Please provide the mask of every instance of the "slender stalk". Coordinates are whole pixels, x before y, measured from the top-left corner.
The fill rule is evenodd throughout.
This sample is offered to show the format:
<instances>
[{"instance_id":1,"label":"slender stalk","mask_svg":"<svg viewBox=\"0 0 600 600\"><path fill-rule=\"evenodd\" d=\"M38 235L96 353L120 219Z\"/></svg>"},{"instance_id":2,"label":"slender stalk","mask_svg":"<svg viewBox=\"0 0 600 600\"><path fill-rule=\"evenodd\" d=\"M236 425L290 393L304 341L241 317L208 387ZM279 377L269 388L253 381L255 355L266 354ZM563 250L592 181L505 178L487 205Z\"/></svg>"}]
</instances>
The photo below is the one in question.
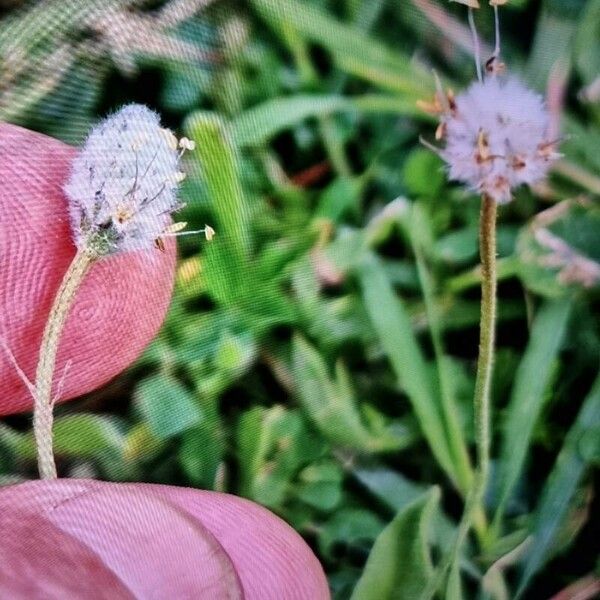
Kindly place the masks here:
<instances>
[{"instance_id":1,"label":"slender stalk","mask_svg":"<svg viewBox=\"0 0 600 600\"><path fill-rule=\"evenodd\" d=\"M483 78L482 75L481 58L481 54L480 43L474 19L473 9L469 7L468 14L468 20L473 40L473 49L476 66L477 77L479 82L482 82Z\"/></svg>"},{"instance_id":2,"label":"slender stalk","mask_svg":"<svg viewBox=\"0 0 600 600\"><path fill-rule=\"evenodd\" d=\"M444 580L449 568L451 579L459 577L459 563L461 551L471 527L479 519L484 518L481 508L489 476L490 434L490 396L493 368L495 336L497 275L496 270L496 228L497 206L494 200L484 194L481 207L479 240L481 263L481 301L480 338L474 401L475 434L477 450L477 463L471 487L465 501L465 505L455 541L451 551L439 570L437 576L422 594L422 598L431 598Z\"/></svg>"},{"instance_id":3,"label":"slender stalk","mask_svg":"<svg viewBox=\"0 0 600 600\"><path fill-rule=\"evenodd\" d=\"M42 338L35 380L33 426L38 458L38 468L41 479L55 479L57 475L54 459L52 430L53 424L53 411L55 399L52 395L52 386L57 353L61 334L74 299L78 289L89 268L96 258L94 254L85 250L79 250L73 259L65 275L52 305Z\"/></svg>"},{"instance_id":4,"label":"slender stalk","mask_svg":"<svg viewBox=\"0 0 600 600\"><path fill-rule=\"evenodd\" d=\"M477 454L477 465L470 492L467 498L457 537L453 560L453 568L457 568L461 549L473 523L474 517L484 498L489 472L490 438L490 396L493 368L497 303L496 296L497 283L496 270L496 228L497 206L496 202L484 194L481 207L479 240L482 278L481 285L481 304L480 337L474 400L474 417Z\"/></svg>"},{"instance_id":5,"label":"slender stalk","mask_svg":"<svg viewBox=\"0 0 600 600\"><path fill-rule=\"evenodd\" d=\"M490 436L490 397L493 369L497 304L496 292L497 288L496 259L496 229L497 205L494 200L484 195L482 202L480 221L480 253L482 266L480 340L474 403L475 430L477 446L479 485L477 492L480 499L484 494L489 472Z\"/></svg>"},{"instance_id":6,"label":"slender stalk","mask_svg":"<svg viewBox=\"0 0 600 600\"><path fill-rule=\"evenodd\" d=\"M458 415L458 409L451 381L452 374L448 370L443 344L439 318L433 294L431 276L427 268L422 249L417 241L411 234L411 239L415 256L418 274L422 289L436 362L440 387L441 405L450 445L457 471L457 482L459 490L463 497L467 496L472 486L474 474ZM487 535L487 520L484 512L479 505L475 510L473 517L473 524L480 541L484 541Z\"/></svg>"}]
</instances>

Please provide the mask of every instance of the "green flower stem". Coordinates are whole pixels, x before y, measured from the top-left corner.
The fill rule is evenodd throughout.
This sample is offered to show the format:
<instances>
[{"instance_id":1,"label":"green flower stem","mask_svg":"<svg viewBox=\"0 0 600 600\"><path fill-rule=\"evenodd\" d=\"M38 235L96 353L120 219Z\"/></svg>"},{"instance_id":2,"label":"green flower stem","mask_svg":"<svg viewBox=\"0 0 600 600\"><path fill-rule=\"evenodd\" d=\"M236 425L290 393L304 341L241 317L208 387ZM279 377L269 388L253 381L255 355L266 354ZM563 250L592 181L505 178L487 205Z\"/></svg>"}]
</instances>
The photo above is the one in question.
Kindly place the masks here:
<instances>
[{"instance_id":1,"label":"green flower stem","mask_svg":"<svg viewBox=\"0 0 600 600\"><path fill-rule=\"evenodd\" d=\"M456 468L456 484L461 494L466 498L472 486L474 474L462 428L458 417L459 413L451 379L452 375L449 371L445 356L439 315L434 296L432 278L428 268L423 248L424 244L419 238L418 232L423 229L420 219L422 218L418 206L414 206L410 224L407 231L415 257L418 274L422 290L437 367L440 386L441 406L447 431L450 449L453 454L453 461ZM475 511L473 518L473 524L479 540L483 543L487 538L488 523L484 512L480 505Z\"/></svg>"},{"instance_id":2,"label":"green flower stem","mask_svg":"<svg viewBox=\"0 0 600 600\"><path fill-rule=\"evenodd\" d=\"M453 571L458 572L458 563L461 549L474 521L483 501L489 475L490 435L490 396L493 368L497 304L496 293L497 286L496 265L496 229L497 205L495 201L484 194L481 207L479 240L481 263L481 309L479 350L474 400L475 435L477 450L477 465L470 492L467 497L462 519L460 523L453 555Z\"/></svg>"},{"instance_id":3,"label":"green flower stem","mask_svg":"<svg viewBox=\"0 0 600 600\"><path fill-rule=\"evenodd\" d=\"M493 369L495 338L496 315L497 311L496 236L497 203L485 194L482 199L480 222L480 247L482 278L481 318L480 323L480 340L474 402L474 409L475 431L477 447L477 474L474 484L478 503L482 500L484 495L489 473L490 437L490 400Z\"/></svg>"},{"instance_id":4,"label":"green flower stem","mask_svg":"<svg viewBox=\"0 0 600 600\"><path fill-rule=\"evenodd\" d=\"M436 591L445 579L449 568L451 570L447 589L458 589L459 567L461 551L471 527L479 522L478 530L485 522L485 516L482 505L489 475L490 435L490 396L493 368L495 336L497 275L496 270L496 228L497 206L495 201L484 194L482 200L480 222L481 292L480 338L474 401L475 434L477 449L477 464L470 489L465 501L465 506L453 548L439 570L437 576L423 593L422 598L432 598Z\"/></svg>"},{"instance_id":5,"label":"green flower stem","mask_svg":"<svg viewBox=\"0 0 600 600\"><path fill-rule=\"evenodd\" d=\"M50 311L43 335L40 349L35 382L33 426L38 458L38 468L41 479L53 479L57 477L56 467L54 461L52 428L53 424L53 411L55 399L52 395L52 386L57 353L61 334L78 289L86 274L96 258L95 254L86 250L79 250L73 259L62 281Z\"/></svg>"}]
</instances>

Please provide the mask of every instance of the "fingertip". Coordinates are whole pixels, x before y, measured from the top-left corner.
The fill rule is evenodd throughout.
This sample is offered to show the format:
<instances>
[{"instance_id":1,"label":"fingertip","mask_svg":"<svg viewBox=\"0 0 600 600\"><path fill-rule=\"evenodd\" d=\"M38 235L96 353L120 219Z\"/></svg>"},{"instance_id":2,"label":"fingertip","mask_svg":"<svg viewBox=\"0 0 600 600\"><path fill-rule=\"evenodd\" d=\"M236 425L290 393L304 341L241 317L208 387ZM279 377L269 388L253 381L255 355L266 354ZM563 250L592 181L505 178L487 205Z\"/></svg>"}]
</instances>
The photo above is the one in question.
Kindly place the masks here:
<instances>
[{"instance_id":1,"label":"fingertip","mask_svg":"<svg viewBox=\"0 0 600 600\"><path fill-rule=\"evenodd\" d=\"M62 188L76 150L61 142L14 125L1 124L0 145L6 150L0 152L0 255L9 257L0 273L0 333L26 375L33 380L43 331L53 299L76 250L72 240L66 200ZM69 399L91 391L117 375L137 358L159 329L169 305L174 279L176 246L173 240L167 240L165 251L133 252L98 262L92 269L77 296L61 339L55 372L59 380L68 361L72 365L63 381L63 392L59 401ZM32 404L30 394L5 355L0 352L0 414L9 414L31 409Z\"/></svg>"}]
</instances>

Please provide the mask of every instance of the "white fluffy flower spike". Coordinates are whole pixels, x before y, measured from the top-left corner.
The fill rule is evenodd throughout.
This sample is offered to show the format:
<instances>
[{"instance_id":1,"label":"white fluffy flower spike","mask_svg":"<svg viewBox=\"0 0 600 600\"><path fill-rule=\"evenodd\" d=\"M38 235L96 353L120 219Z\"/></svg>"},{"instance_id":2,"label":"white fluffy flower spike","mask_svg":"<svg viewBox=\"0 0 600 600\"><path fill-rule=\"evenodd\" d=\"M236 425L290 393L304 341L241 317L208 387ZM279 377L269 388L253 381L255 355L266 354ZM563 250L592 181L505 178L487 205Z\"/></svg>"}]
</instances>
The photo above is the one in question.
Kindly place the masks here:
<instances>
[{"instance_id":1,"label":"white fluffy flower spike","mask_svg":"<svg viewBox=\"0 0 600 600\"><path fill-rule=\"evenodd\" d=\"M179 169L179 161L183 150L193 149L193 142L184 138L183 146L170 130L162 128L157 114L145 106L133 104L125 107L107 118L92 129L80 153L74 160L70 177L64 188L68 199L74 241L79 249L88 249L99 255L151 248L167 233L171 222L171 214L183 206L177 199L178 186L185 176Z\"/></svg>"},{"instance_id":2,"label":"white fluffy flower spike","mask_svg":"<svg viewBox=\"0 0 600 600\"><path fill-rule=\"evenodd\" d=\"M494 54L485 66L485 77L481 73L479 62L479 45L470 10L469 15L472 26L478 78L466 91L455 97L451 91L444 95L440 83L433 103L421 103L422 108L440 115L440 124L436 133L436 140L445 140L445 146L441 149L430 146L447 164L450 178L465 184L475 192L487 195L500 204L508 202L512 199L512 190L523 184L532 185L544 178L552 162L559 156L556 151L557 140L549 139L549 116L542 98L515 78L503 76L504 66L499 59L500 49L497 5L494 4L496 19L496 45Z\"/></svg>"}]
</instances>

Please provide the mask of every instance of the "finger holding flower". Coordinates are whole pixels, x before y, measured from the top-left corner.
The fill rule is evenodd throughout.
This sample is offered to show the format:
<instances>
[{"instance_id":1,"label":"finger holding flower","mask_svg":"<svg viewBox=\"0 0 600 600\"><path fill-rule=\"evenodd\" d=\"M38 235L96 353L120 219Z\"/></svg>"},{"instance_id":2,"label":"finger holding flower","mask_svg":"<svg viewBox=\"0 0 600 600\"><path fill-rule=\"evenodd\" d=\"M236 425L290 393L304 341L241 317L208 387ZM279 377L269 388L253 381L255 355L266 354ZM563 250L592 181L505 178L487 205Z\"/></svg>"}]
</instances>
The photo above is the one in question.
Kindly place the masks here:
<instances>
[{"instance_id":1,"label":"finger holding flower","mask_svg":"<svg viewBox=\"0 0 600 600\"><path fill-rule=\"evenodd\" d=\"M0 124L0 218L1 222L0 253L3 257L0 322L0 414L12 414L32 409L33 397L19 376L14 363L21 369L29 380L34 379L40 344L51 306L66 272L76 253L69 221L68 204L62 188L67 180L77 151L64 143L41 134L8 124ZM65 322L58 349L52 395L57 402L80 396L101 386L121 372L134 361L156 333L163 320L171 298L177 249L172 239L165 237L165 252L131 252L116 254L94 263L79 288ZM143 309L144 319L138 318Z\"/></svg>"},{"instance_id":2,"label":"finger holding flower","mask_svg":"<svg viewBox=\"0 0 600 600\"><path fill-rule=\"evenodd\" d=\"M176 193L185 174L178 169L183 152L194 149L194 142L185 138L177 140L172 132L161 127L158 115L146 107L139 105L128 105L93 128L82 149L73 160L70 175L64 187L68 202L72 238L77 250L63 278L49 313L42 338L34 382L28 381L6 343L4 348L34 399L34 433L38 450L38 464L42 478L56 477L52 445L53 406L60 392L55 391L55 368L59 345L69 312L80 287L92 265L104 258L143 250L143 257L156 248L165 251L165 238L183 233L173 229L171 215L183 206ZM212 237L214 230L206 229L206 237Z\"/></svg>"}]
</instances>

